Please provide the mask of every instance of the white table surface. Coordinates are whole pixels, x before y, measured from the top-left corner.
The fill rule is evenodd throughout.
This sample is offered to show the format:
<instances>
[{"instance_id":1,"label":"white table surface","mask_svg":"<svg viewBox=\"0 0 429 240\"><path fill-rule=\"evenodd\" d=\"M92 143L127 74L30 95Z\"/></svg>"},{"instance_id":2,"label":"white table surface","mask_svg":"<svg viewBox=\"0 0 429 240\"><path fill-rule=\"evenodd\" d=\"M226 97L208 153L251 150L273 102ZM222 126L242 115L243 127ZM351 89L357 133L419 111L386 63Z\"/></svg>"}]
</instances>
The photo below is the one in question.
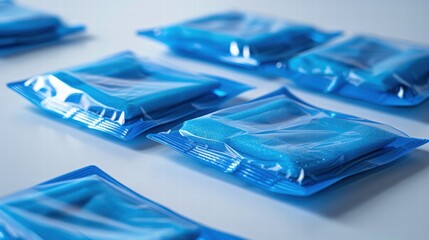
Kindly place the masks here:
<instances>
[{"instance_id":1,"label":"white table surface","mask_svg":"<svg viewBox=\"0 0 429 240\"><path fill-rule=\"evenodd\" d=\"M428 18L429 0L355 1L316 0L296 1L276 0L270 1L241 1L237 0L219 1L173 1L159 0L153 1L21 0L20 3L58 13L71 23L85 23L88 27L88 37L83 40L42 49L0 60L0 183L0 195L5 195L88 165L97 165L118 180L137 192L190 218L215 228L253 239L429 239L429 144L407 155L391 167L364 177L354 177L340 183L321 193L309 198L299 198L270 194L196 162L166 147L140 138L130 143L100 136L45 116L26 100L6 88L7 82L23 79L32 75L88 62L122 50L130 49L142 55L162 59L191 70L219 75L260 87L242 95L242 99L251 99L273 90L284 84L288 85L293 93L309 102L326 108L359 116L391 125L415 137L429 138L429 101L415 108L394 108L380 107L352 100L300 90L280 79L266 79L243 72L193 60L174 56L163 45L135 36L136 29L163 25L214 12L231 9L248 10L311 23L330 29L343 29L351 32L365 32L406 39L429 44Z\"/></svg>"}]
</instances>

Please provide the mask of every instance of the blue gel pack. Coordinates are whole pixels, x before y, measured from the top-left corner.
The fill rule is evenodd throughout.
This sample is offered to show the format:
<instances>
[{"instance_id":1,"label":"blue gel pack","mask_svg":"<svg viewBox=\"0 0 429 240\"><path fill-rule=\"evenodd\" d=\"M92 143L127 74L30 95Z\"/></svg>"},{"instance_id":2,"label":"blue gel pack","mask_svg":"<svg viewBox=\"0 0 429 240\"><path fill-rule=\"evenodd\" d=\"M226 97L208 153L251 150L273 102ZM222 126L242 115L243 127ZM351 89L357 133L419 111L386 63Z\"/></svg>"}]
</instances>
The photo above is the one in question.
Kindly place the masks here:
<instances>
[{"instance_id":1,"label":"blue gel pack","mask_svg":"<svg viewBox=\"0 0 429 240\"><path fill-rule=\"evenodd\" d=\"M81 25L69 26L63 23L61 19L57 16L17 5L12 1L0 1L0 56L8 56L28 50L55 43L63 39L67 36L75 34L84 31L85 27Z\"/></svg>"},{"instance_id":2,"label":"blue gel pack","mask_svg":"<svg viewBox=\"0 0 429 240\"><path fill-rule=\"evenodd\" d=\"M238 177L267 190L283 194L305 196L313 194L346 177L392 162L411 150L425 144L428 140L412 138L394 128L375 122L311 106L292 95L284 87L274 92L244 104L228 108L194 119L187 121L167 132L147 135L151 139L167 145L189 156L212 166L220 170Z\"/></svg>"},{"instance_id":3,"label":"blue gel pack","mask_svg":"<svg viewBox=\"0 0 429 240\"><path fill-rule=\"evenodd\" d=\"M237 237L208 228L179 215L145 198L129 189L112 178L95 166L89 166L35 186L29 189L15 193L0 199L0 238L5 239L32 239L36 240L78 239L114 239L165 240L170 239L197 240L204 240L219 239L223 240L242 239Z\"/></svg>"},{"instance_id":4,"label":"blue gel pack","mask_svg":"<svg viewBox=\"0 0 429 240\"><path fill-rule=\"evenodd\" d=\"M82 66L32 77L27 80L8 84L9 87L43 109L71 120L89 128L104 132L125 140L129 140L151 128L189 117L200 116L218 109L226 101L251 88L246 85L217 77L200 74L189 73L169 68L136 56L131 52L123 52L99 61Z\"/></svg>"},{"instance_id":5,"label":"blue gel pack","mask_svg":"<svg viewBox=\"0 0 429 240\"><path fill-rule=\"evenodd\" d=\"M320 45L337 36L338 32L327 33L310 26L289 21L240 12L224 12L188 21L171 26L139 31L138 34L144 36L160 41L167 45L175 52L189 56L247 68L257 68L264 64L271 64L284 59L290 58L298 53L313 47Z\"/></svg>"},{"instance_id":6,"label":"blue gel pack","mask_svg":"<svg viewBox=\"0 0 429 240\"><path fill-rule=\"evenodd\" d=\"M276 69L268 67L267 71L281 75L291 79L299 85L319 91L326 92L388 106L411 106L419 104L429 97L429 48L414 44L371 36L358 35L337 43L314 49L299 55L282 64L278 64Z\"/></svg>"}]
</instances>

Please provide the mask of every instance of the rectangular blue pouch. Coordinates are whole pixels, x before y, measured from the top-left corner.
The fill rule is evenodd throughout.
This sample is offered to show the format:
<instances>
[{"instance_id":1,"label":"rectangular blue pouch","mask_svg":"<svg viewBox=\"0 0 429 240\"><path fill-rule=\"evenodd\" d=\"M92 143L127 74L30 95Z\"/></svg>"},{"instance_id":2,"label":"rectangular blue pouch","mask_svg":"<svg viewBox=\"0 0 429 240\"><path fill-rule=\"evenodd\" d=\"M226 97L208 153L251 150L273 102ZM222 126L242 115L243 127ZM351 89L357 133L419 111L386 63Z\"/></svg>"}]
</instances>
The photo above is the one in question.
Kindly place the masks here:
<instances>
[{"instance_id":1,"label":"rectangular blue pouch","mask_svg":"<svg viewBox=\"0 0 429 240\"><path fill-rule=\"evenodd\" d=\"M170 26L139 31L139 35L148 37L166 44L170 49L178 53L197 58L219 62L236 66L255 69L259 68L263 64L274 64L278 61L289 58L300 52L324 43L337 36L338 32L327 33L308 25L247 13L232 11L207 16L188 21Z\"/></svg>"},{"instance_id":2,"label":"rectangular blue pouch","mask_svg":"<svg viewBox=\"0 0 429 240\"><path fill-rule=\"evenodd\" d=\"M218 109L222 104L241 93L251 88L246 85L221 78L207 75L190 73L169 68L139 57L130 52L122 52L115 55L99 61L82 66L32 77L27 80L8 84L9 87L43 109L86 127L110 134L121 139L129 140L151 128L183 119L190 116L200 116Z\"/></svg>"},{"instance_id":3,"label":"rectangular blue pouch","mask_svg":"<svg viewBox=\"0 0 429 240\"><path fill-rule=\"evenodd\" d=\"M62 20L57 16L17 5L12 1L0 1L0 56L8 56L28 50L55 43L71 35L84 31L85 27L81 25L69 26L62 22Z\"/></svg>"},{"instance_id":4,"label":"rectangular blue pouch","mask_svg":"<svg viewBox=\"0 0 429 240\"><path fill-rule=\"evenodd\" d=\"M276 66L267 66L266 71L291 79L298 85L318 91L331 93L382 105L395 106L412 106L420 104L429 97L429 48L411 43L371 36L358 35L337 43L316 48L295 57Z\"/></svg>"},{"instance_id":5,"label":"rectangular blue pouch","mask_svg":"<svg viewBox=\"0 0 429 240\"><path fill-rule=\"evenodd\" d=\"M392 162L411 150L428 142L428 140L412 138L394 128L375 122L315 107L308 104L295 97L284 88L282 88L265 96L241 105L228 108L194 119L187 121L167 132L147 135L151 139L167 145L189 156L212 166L220 170L238 177L267 190L283 194L305 196L313 194L346 177Z\"/></svg>"},{"instance_id":6,"label":"rectangular blue pouch","mask_svg":"<svg viewBox=\"0 0 429 240\"><path fill-rule=\"evenodd\" d=\"M237 237L208 228L179 215L157 204L134 192L94 166L89 166L56 178L28 189L10 195L0 199L0 238L5 239L26 239L43 240L74 239L137 239L141 240L170 239L197 240L226 239L242 239Z\"/></svg>"}]
</instances>

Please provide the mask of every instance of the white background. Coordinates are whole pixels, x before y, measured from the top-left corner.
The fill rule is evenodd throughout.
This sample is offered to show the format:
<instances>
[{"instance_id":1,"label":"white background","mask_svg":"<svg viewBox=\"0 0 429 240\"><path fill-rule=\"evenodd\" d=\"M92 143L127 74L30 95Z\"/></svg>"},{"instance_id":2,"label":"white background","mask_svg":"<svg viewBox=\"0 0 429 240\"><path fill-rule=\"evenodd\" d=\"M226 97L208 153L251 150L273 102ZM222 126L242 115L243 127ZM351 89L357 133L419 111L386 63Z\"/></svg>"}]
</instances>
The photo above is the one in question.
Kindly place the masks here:
<instances>
[{"instance_id":1,"label":"white background","mask_svg":"<svg viewBox=\"0 0 429 240\"><path fill-rule=\"evenodd\" d=\"M6 82L19 80L41 73L88 62L122 50L130 49L141 55L162 59L187 69L214 74L260 87L242 95L242 99L250 99L271 91L288 82L281 79L266 79L236 70L174 56L162 45L136 36L134 32L138 29L168 24L209 13L231 9L248 10L315 24L328 29L343 29L351 32L366 32L429 44L428 17L429 1L337 1L333 0L273 1L240 1L236 0L208 1L168 1L164 0L142 1L110 1L80 0L66 1L44 0L21 0L20 3L57 13L72 23L85 23L88 27L87 39L42 49L0 60L0 195L5 195L82 167L95 164L135 191L186 216L212 227L254 239L428 239L429 229L429 144L414 151L389 168L367 175L350 178L313 197L299 198L270 194L195 162L164 146L140 138L130 143L126 143L65 124L57 119L50 118L21 97L6 88ZM322 107L363 117L391 125L415 137L429 138L429 101L415 108L391 108L376 106L352 100L300 90L291 85L291 91L308 102Z\"/></svg>"}]
</instances>

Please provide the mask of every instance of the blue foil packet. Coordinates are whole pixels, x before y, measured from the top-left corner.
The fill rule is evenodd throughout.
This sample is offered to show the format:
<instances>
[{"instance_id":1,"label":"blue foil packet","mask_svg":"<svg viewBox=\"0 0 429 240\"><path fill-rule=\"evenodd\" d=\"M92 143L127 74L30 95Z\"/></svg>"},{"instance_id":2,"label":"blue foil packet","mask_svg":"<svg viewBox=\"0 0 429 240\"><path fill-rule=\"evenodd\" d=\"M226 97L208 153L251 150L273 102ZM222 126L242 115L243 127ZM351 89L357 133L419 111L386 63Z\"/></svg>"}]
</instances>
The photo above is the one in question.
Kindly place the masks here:
<instances>
[{"instance_id":1,"label":"blue foil packet","mask_svg":"<svg viewBox=\"0 0 429 240\"><path fill-rule=\"evenodd\" d=\"M42 239L46 240L69 239L146 239L150 240L159 239L207 240L216 239L242 239L237 237L208 228L179 215L157 204L134 192L112 178L95 166L91 166L67 174L20 192L4 197L0 199L0 238L5 239Z\"/></svg>"},{"instance_id":2,"label":"blue foil packet","mask_svg":"<svg viewBox=\"0 0 429 240\"><path fill-rule=\"evenodd\" d=\"M84 31L85 27L81 25L69 26L62 22L62 20L57 16L29 8L17 5L12 1L0 1L0 56L6 56L22 52L28 50L55 43L61 40L67 36L75 34Z\"/></svg>"},{"instance_id":3,"label":"blue foil packet","mask_svg":"<svg viewBox=\"0 0 429 240\"><path fill-rule=\"evenodd\" d=\"M246 85L217 77L175 70L136 56L131 52L122 52L115 55L87 65L61 71L35 76L27 80L7 84L10 88L23 96L41 108L89 128L104 132L125 140L129 140L151 128L192 116L199 116L218 109L226 101L251 88Z\"/></svg>"},{"instance_id":4,"label":"blue foil packet","mask_svg":"<svg viewBox=\"0 0 429 240\"><path fill-rule=\"evenodd\" d=\"M324 43L340 34L337 32L327 33L308 25L252 14L232 11L211 15L170 26L139 31L138 35L149 37L165 44L175 52L189 56L247 68L258 68L264 64L272 64L295 55L300 52Z\"/></svg>"},{"instance_id":5,"label":"blue foil packet","mask_svg":"<svg viewBox=\"0 0 429 240\"><path fill-rule=\"evenodd\" d=\"M187 121L167 132L147 135L150 139L167 145L189 156L212 166L226 173L234 175L264 189L283 194L305 196L313 194L346 177L392 162L411 150L425 144L429 140L412 138L392 127L360 118L315 107L304 102L294 96L283 88L269 94L244 104L228 108L194 119Z\"/></svg>"},{"instance_id":6,"label":"blue foil packet","mask_svg":"<svg viewBox=\"0 0 429 240\"><path fill-rule=\"evenodd\" d=\"M278 64L276 68L269 67L266 71L290 78L299 85L318 91L330 93L388 106L411 106L419 104L429 97L429 48L410 43L370 36L358 35L337 43L320 47L309 51L297 56L282 64Z\"/></svg>"}]
</instances>

